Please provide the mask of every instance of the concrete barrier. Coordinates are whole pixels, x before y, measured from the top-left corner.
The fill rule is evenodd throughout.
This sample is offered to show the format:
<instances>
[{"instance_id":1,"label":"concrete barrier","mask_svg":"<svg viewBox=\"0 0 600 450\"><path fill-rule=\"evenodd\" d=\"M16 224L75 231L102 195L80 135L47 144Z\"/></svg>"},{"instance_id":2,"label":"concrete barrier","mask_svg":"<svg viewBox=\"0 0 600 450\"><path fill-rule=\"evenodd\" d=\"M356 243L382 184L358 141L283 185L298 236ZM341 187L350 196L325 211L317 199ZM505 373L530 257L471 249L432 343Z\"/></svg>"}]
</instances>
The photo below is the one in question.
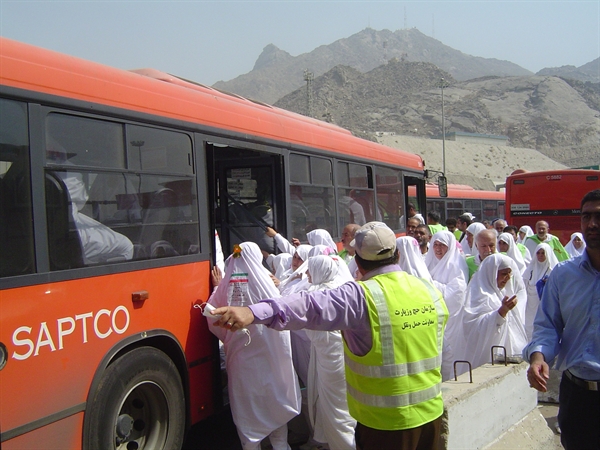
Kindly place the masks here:
<instances>
[{"instance_id":1,"label":"concrete barrier","mask_svg":"<svg viewBox=\"0 0 600 450\"><path fill-rule=\"evenodd\" d=\"M528 363L523 362L519 364L499 365L486 364L472 371L473 383L468 382L470 378L468 373L459 376L457 381L452 380L443 383L442 390L445 406L444 419L443 444L445 449L481 449L493 443L535 409L537 405L537 391L530 388L526 378Z\"/></svg>"}]
</instances>

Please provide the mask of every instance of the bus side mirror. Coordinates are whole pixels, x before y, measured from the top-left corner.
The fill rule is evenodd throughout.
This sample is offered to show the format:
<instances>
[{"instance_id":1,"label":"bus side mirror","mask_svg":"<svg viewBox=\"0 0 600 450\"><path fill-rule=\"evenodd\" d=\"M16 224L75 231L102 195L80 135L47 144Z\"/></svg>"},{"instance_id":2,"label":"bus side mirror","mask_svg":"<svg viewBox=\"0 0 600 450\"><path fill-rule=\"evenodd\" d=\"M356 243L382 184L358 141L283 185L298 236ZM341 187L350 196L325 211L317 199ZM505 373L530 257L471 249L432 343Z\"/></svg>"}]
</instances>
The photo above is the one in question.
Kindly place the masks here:
<instances>
[{"instance_id":1,"label":"bus side mirror","mask_svg":"<svg viewBox=\"0 0 600 450\"><path fill-rule=\"evenodd\" d=\"M439 176L438 179L438 185L439 195L441 198L445 198L448 196L447 179L445 176Z\"/></svg>"}]
</instances>

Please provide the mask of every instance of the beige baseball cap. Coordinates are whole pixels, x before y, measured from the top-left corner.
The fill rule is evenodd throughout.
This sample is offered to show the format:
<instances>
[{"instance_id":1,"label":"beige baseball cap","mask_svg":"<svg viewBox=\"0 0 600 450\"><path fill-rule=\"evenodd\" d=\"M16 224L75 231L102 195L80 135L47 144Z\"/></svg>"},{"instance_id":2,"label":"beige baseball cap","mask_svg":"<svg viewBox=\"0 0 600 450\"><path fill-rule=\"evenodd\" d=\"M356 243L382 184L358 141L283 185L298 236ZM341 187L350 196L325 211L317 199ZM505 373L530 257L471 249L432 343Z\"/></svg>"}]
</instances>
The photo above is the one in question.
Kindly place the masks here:
<instances>
[{"instance_id":1,"label":"beige baseball cap","mask_svg":"<svg viewBox=\"0 0 600 450\"><path fill-rule=\"evenodd\" d=\"M396 237L393 231L384 223L374 221L366 224L357 230L353 240L350 244L361 258L365 260L376 261L383 260L392 257L396 249Z\"/></svg>"}]
</instances>

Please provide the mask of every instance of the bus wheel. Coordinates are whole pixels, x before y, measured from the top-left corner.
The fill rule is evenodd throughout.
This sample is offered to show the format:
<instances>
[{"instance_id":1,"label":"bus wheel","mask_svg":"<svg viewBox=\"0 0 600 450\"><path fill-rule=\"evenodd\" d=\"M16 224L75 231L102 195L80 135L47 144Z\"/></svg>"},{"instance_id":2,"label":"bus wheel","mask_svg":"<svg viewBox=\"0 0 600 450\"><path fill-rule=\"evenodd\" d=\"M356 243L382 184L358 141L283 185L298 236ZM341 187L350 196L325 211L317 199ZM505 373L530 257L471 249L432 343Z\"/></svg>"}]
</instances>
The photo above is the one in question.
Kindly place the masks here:
<instances>
[{"instance_id":1,"label":"bus wheel","mask_svg":"<svg viewBox=\"0 0 600 450\"><path fill-rule=\"evenodd\" d=\"M177 449L182 447L185 427L185 400L180 376L174 364L163 352L151 347L140 347L122 356L108 367L91 402L87 405L84 430L84 449L114 449L125 450L158 449Z\"/></svg>"}]
</instances>

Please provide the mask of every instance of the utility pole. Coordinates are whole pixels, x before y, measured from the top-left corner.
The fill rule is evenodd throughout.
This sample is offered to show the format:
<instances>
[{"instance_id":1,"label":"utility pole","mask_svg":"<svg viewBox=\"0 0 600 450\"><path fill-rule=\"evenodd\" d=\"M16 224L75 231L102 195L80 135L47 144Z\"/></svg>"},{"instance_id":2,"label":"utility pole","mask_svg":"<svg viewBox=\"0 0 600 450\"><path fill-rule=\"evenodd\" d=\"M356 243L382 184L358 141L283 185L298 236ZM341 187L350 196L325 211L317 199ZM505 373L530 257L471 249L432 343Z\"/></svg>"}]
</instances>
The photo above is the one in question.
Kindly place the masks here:
<instances>
[{"instance_id":1,"label":"utility pole","mask_svg":"<svg viewBox=\"0 0 600 450\"><path fill-rule=\"evenodd\" d=\"M447 88L449 86L445 79L441 78L439 87L441 88L442 114L442 132L443 154L443 168L442 170L445 176L446 173L445 158L445 127L444 104L444 88Z\"/></svg>"},{"instance_id":2,"label":"utility pole","mask_svg":"<svg viewBox=\"0 0 600 450\"><path fill-rule=\"evenodd\" d=\"M305 69L304 74L304 79L307 84L307 117L313 117L313 94L312 85L314 78L314 74L307 69Z\"/></svg>"}]
</instances>

